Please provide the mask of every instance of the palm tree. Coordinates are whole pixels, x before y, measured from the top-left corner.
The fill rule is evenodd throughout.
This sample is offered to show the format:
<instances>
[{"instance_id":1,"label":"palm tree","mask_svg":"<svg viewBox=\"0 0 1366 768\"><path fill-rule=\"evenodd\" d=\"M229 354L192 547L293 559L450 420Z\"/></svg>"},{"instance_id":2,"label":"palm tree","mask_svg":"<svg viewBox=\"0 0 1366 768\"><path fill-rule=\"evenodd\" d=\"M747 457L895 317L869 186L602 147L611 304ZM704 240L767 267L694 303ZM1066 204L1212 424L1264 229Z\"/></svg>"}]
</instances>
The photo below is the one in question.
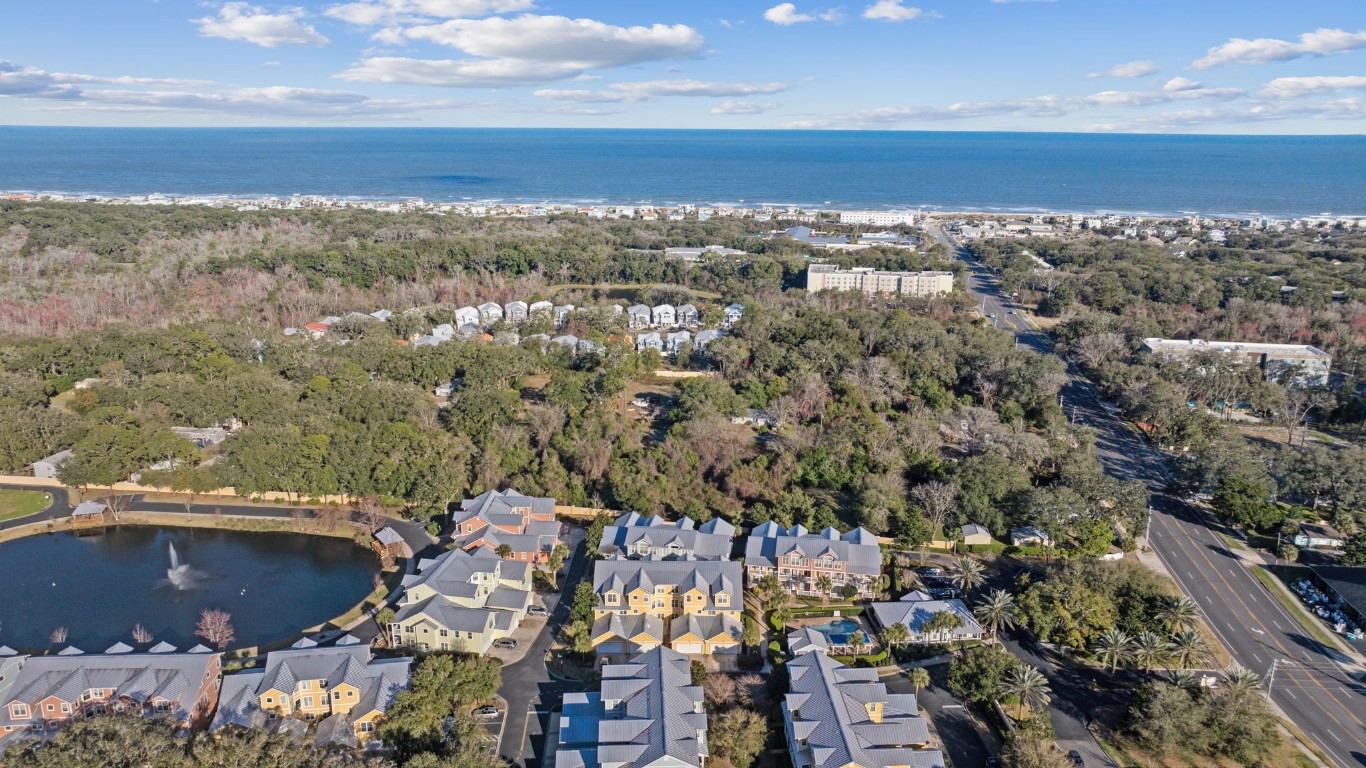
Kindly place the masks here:
<instances>
[{"instance_id":1,"label":"palm tree","mask_svg":"<svg viewBox=\"0 0 1366 768\"><path fill-rule=\"evenodd\" d=\"M1165 676L1168 683L1174 686L1188 690L1196 688L1200 677L1190 669L1177 669L1171 671Z\"/></svg>"},{"instance_id":2,"label":"palm tree","mask_svg":"<svg viewBox=\"0 0 1366 768\"><path fill-rule=\"evenodd\" d=\"M1188 629L1176 632L1171 639L1169 647L1173 658L1180 667L1189 669L1197 666L1209 657L1209 648L1203 636L1198 631Z\"/></svg>"},{"instance_id":3,"label":"palm tree","mask_svg":"<svg viewBox=\"0 0 1366 768\"><path fill-rule=\"evenodd\" d=\"M759 579L755 587L756 591L763 595L766 607L770 610L775 606L773 604L780 595L783 601L786 602L786 596L781 579L774 573L769 573Z\"/></svg>"},{"instance_id":4,"label":"palm tree","mask_svg":"<svg viewBox=\"0 0 1366 768\"><path fill-rule=\"evenodd\" d=\"M913 685L917 694L922 687L926 687L930 685L930 677L928 671L922 667L918 667L910 671L909 675L910 681Z\"/></svg>"},{"instance_id":5,"label":"palm tree","mask_svg":"<svg viewBox=\"0 0 1366 768\"><path fill-rule=\"evenodd\" d=\"M1230 691L1241 693L1248 693L1260 690L1262 680L1260 676L1254 672L1240 666L1235 666L1224 672L1225 688Z\"/></svg>"},{"instance_id":6,"label":"palm tree","mask_svg":"<svg viewBox=\"0 0 1366 768\"><path fill-rule=\"evenodd\" d=\"M886 627L881 634L881 638L884 644L890 648L895 648L910 639L910 632L907 626L901 623L893 623Z\"/></svg>"},{"instance_id":7,"label":"palm tree","mask_svg":"<svg viewBox=\"0 0 1366 768\"><path fill-rule=\"evenodd\" d=\"M834 587L833 582L828 575L822 574L816 579L815 584L817 591L821 593L822 604L826 603Z\"/></svg>"},{"instance_id":8,"label":"palm tree","mask_svg":"<svg viewBox=\"0 0 1366 768\"><path fill-rule=\"evenodd\" d=\"M501 544L495 549L496 553L500 558L507 559L513 554L513 550L511 546L507 544Z\"/></svg>"},{"instance_id":9,"label":"palm tree","mask_svg":"<svg viewBox=\"0 0 1366 768\"><path fill-rule=\"evenodd\" d=\"M1134 661L1150 673L1160 660L1167 656L1171 647L1166 638L1155 632L1145 630L1137 634L1134 639L1133 650Z\"/></svg>"},{"instance_id":10,"label":"palm tree","mask_svg":"<svg viewBox=\"0 0 1366 768\"><path fill-rule=\"evenodd\" d=\"M1037 711L1047 706L1051 700L1051 690L1047 678L1035 667L1019 663L1008 672L1002 682L1003 691L1016 697L1019 704L1017 720L1022 720L1024 707L1028 706L1031 711Z\"/></svg>"},{"instance_id":11,"label":"palm tree","mask_svg":"<svg viewBox=\"0 0 1366 768\"><path fill-rule=\"evenodd\" d=\"M948 610L942 610L935 613L921 625L921 631L927 638L932 637L945 642L952 641L954 631L964 626L964 620L956 611Z\"/></svg>"},{"instance_id":12,"label":"palm tree","mask_svg":"<svg viewBox=\"0 0 1366 768\"><path fill-rule=\"evenodd\" d=\"M1110 629L1103 633L1097 640L1092 650L1096 658L1109 666L1112 675L1119 665L1128 662L1133 655L1133 638L1125 631L1118 629Z\"/></svg>"},{"instance_id":13,"label":"palm tree","mask_svg":"<svg viewBox=\"0 0 1366 768\"><path fill-rule=\"evenodd\" d=\"M786 605L779 605L772 613L772 620L775 625L779 627L785 627L793 618L792 609Z\"/></svg>"},{"instance_id":14,"label":"palm tree","mask_svg":"<svg viewBox=\"0 0 1366 768\"><path fill-rule=\"evenodd\" d=\"M973 610L974 615L994 638L1002 628L1014 628L1016 619L1016 610L1014 596L1003 590L994 590L983 598Z\"/></svg>"},{"instance_id":15,"label":"palm tree","mask_svg":"<svg viewBox=\"0 0 1366 768\"><path fill-rule=\"evenodd\" d=\"M953 584L965 595L985 582L985 567L981 561L968 557L959 557L954 560L950 570L950 578Z\"/></svg>"},{"instance_id":16,"label":"palm tree","mask_svg":"<svg viewBox=\"0 0 1366 768\"><path fill-rule=\"evenodd\" d=\"M862 631L855 631L849 635L848 642L855 656L860 655L865 643L865 638Z\"/></svg>"},{"instance_id":17,"label":"palm tree","mask_svg":"<svg viewBox=\"0 0 1366 768\"><path fill-rule=\"evenodd\" d=\"M1158 611L1157 616L1163 622L1173 631L1193 628L1198 620L1200 614L1198 606L1190 597L1183 595L1171 599Z\"/></svg>"}]
</instances>

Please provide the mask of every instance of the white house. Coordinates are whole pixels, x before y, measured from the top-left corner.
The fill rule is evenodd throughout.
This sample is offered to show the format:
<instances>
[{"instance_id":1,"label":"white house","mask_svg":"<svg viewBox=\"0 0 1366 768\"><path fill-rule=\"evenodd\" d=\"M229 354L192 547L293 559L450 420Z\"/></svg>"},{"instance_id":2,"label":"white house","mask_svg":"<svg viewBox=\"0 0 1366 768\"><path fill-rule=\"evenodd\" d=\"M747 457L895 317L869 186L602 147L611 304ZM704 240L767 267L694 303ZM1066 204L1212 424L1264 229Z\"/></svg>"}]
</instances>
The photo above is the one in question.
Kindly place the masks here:
<instances>
[{"instance_id":1,"label":"white house","mask_svg":"<svg viewBox=\"0 0 1366 768\"><path fill-rule=\"evenodd\" d=\"M676 312L674 306L667 304L660 304L651 309L653 325L657 328L671 328L675 326L676 322Z\"/></svg>"},{"instance_id":2,"label":"white house","mask_svg":"<svg viewBox=\"0 0 1366 768\"><path fill-rule=\"evenodd\" d=\"M533 318L539 315L542 315L548 318L552 315L553 309L552 303L548 301L538 301L529 305L528 310L528 317Z\"/></svg>"},{"instance_id":3,"label":"white house","mask_svg":"<svg viewBox=\"0 0 1366 768\"><path fill-rule=\"evenodd\" d=\"M724 335L721 331L713 329L708 329L698 332L694 340L694 345L696 349L700 351L705 349L710 343Z\"/></svg>"},{"instance_id":4,"label":"white house","mask_svg":"<svg viewBox=\"0 0 1366 768\"><path fill-rule=\"evenodd\" d=\"M1047 547L1054 545L1050 534L1035 526L1026 526L1020 528L1012 529L1010 533L1011 545L1019 547L1026 546Z\"/></svg>"},{"instance_id":5,"label":"white house","mask_svg":"<svg viewBox=\"0 0 1366 768\"><path fill-rule=\"evenodd\" d=\"M678 307L676 311L676 321L678 326L683 327L694 327L698 325L700 320L700 315L696 307L690 303L687 303Z\"/></svg>"},{"instance_id":6,"label":"white house","mask_svg":"<svg viewBox=\"0 0 1366 768\"><path fill-rule=\"evenodd\" d=\"M501 305L493 302L487 302L478 307L479 320L482 325L489 326L503 319L503 309Z\"/></svg>"},{"instance_id":7,"label":"white house","mask_svg":"<svg viewBox=\"0 0 1366 768\"><path fill-rule=\"evenodd\" d=\"M478 325L480 321L480 314L478 310L470 306L465 306L456 310L455 315L455 325L459 327L467 325Z\"/></svg>"},{"instance_id":8,"label":"white house","mask_svg":"<svg viewBox=\"0 0 1366 768\"><path fill-rule=\"evenodd\" d=\"M647 350L652 349L662 354L664 350L663 340L658 332L653 331L640 334L636 337L636 348L638 352L644 352Z\"/></svg>"},{"instance_id":9,"label":"white house","mask_svg":"<svg viewBox=\"0 0 1366 768\"><path fill-rule=\"evenodd\" d=\"M727 306L723 311L723 327L730 328L742 318L744 313L744 307L736 302Z\"/></svg>"},{"instance_id":10,"label":"white house","mask_svg":"<svg viewBox=\"0 0 1366 768\"><path fill-rule=\"evenodd\" d=\"M664 352L672 356L677 356L680 352L684 344L691 342L691 333L685 330L674 332L669 332L664 339Z\"/></svg>"},{"instance_id":11,"label":"white house","mask_svg":"<svg viewBox=\"0 0 1366 768\"><path fill-rule=\"evenodd\" d=\"M504 317L509 323L519 324L526 321L529 316L529 308L526 302L515 300L506 304L504 310Z\"/></svg>"},{"instance_id":12,"label":"white house","mask_svg":"<svg viewBox=\"0 0 1366 768\"><path fill-rule=\"evenodd\" d=\"M553 307L553 316L556 328L562 328L568 323L569 317L576 309L574 305L569 304L557 305Z\"/></svg>"},{"instance_id":13,"label":"white house","mask_svg":"<svg viewBox=\"0 0 1366 768\"><path fill-rule=\"evenodd\" d=\"M633 330L641 330L650 327L651 321L651 311L649 307L640 304L630 306L626 311L628 319L628 327Z\"/></svg>"}]
</instances>

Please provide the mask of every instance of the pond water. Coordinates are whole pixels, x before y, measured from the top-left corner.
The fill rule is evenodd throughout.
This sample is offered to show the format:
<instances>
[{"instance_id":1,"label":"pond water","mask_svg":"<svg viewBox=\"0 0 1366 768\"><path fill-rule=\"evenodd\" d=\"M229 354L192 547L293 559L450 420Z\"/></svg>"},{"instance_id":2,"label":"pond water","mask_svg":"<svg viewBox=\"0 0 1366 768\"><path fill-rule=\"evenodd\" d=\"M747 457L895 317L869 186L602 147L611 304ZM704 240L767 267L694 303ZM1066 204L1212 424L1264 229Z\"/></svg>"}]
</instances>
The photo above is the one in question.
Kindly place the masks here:
<instances>
[{"instance_id":1,"label":"pond water","mask_svg":"<svg viewBox=\"0 0 1366 768\"><path fill-rule=\"evenodd\" d=\"M101 652L118 641L133 645L132 630L140 622L158 641L166 641L183 649L202 641L194 636L201 608L220 609L231 614L236 636L233 646L256 645L280 639L345 613L370 593L379 564L373 553L348 539L289 533L269 533L147 526L122 526L97 533L63 533L34 536L0 544L0 644L31 651L54 648L49 638L56 627L68 629L67 643L88 652Z\"/></svg>"}]
</instances>

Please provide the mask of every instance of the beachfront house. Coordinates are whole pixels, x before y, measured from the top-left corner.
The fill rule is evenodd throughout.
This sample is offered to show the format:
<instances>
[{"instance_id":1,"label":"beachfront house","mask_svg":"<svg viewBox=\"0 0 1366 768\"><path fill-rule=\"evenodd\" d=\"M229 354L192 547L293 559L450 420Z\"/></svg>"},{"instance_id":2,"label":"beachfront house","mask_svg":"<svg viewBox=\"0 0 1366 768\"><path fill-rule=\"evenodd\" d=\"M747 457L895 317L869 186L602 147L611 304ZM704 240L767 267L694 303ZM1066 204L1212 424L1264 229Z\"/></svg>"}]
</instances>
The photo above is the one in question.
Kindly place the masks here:
<instances>
[{"instance_id":1,"label":"beachfront house","mask_svg":"<svg viewBox=\"0 0 1366 768\"><path fill-rule=\"evenodd\" d=\"M353 747L377 745L375 731L397 694L409 686L411 658L375 658L368 644L355 643L324 648L305 643L288 649L268 652L263 668L223 676L221 702L210 729L215 732L228 727L259 728L269 724L288 732L300 732L288 725L316 723L315 744L340 744Z\"/></svg>"},{"instance_id":2,"label":"beachfront house","mask_svg":"<svg viewBox=\"0 0 1366 768\"><path fill-rule=\"evenodd\" d=\"M391 629L395 644L427 651L453 650L481 654L487 652L495 640L510 636L526 615L532 601L532 564L502 559L490 549L477 548L472 553L459 549L450 550L433 559L423 559L418 564L418 574L403 576L403 592Z\"/></svg>"}]
</instances>

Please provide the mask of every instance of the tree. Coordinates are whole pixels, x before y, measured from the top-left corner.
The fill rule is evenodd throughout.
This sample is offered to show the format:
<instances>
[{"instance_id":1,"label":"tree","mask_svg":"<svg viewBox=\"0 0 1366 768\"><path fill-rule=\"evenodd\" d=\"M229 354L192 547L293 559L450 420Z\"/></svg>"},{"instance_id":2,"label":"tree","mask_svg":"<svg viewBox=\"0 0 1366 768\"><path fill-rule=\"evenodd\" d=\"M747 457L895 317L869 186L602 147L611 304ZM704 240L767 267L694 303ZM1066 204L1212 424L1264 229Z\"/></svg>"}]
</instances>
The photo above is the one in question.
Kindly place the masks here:
<instances>
[{"instance_id":1,"label":"tree","mask_svg":"<svg viewBox=\"0 0 1366 768\"><path fill-rule=\"evenodd\" d=\"M563 566L570 554L569 547L562 542L557 542L549 554L547 562L547 572L551 581L552 587L558 588L558 583L559 571Z\"/></svg>"},{"instance_id":2,"label":"tree","mask_svg":"<svg viewBox=\"0 0 1366 768\"><path fill-rule=\"evenodd\" d=\"M144 645L150 643L153 639L152 633L148 630L139 622L134 627L131 633L135 643Z\"/></svg>"},{"instance_id":3,"label":"tree","mask_svg":"<svg viewBox=\"0 0 1366 768\"><path fill-rule=\"evenodd\" d=\"M1245 478L1236 476L1223 476L1219 481L1210 504L1221 518L1234 525L1248 529L1263 529L1276 524L1285 515L1272 503L1268 489L1261 484Z\"/></svg>"},{"instance_id":4,"label":"tree","mask_svg":"<svg viewBox=\"0 0 1366 768\"><path fill-rule=\"evenodd\" d=\"M1168 656L1170 648L1168 640L1158 633L1145 630L1134 636L1132 653L1135 663L1150 672L1162 660Z\"/></svg>"},{"instance_id":5,"label":"tree","mask_svg":"<svg viewBox=\"0 0 1366 768\"><path fill-rule=\"evenodd\" d=\"M822 574L816 579L815 586L817 591L821 593L823 604L827 601L831 594L834 587L832 579L827 574Z\"/></svg>"},{"instance_id":6,"label":"tree","mask_svg":"<svg viewBox=\"0 0 1366 768\"><path fill-rule=\"evenodd\" d=\"M385 526L386 520L383 506L377 496L368 494L359 501L357 508L357 521L362 528L372 535Z\"/></svg>"},{"instance_id":7,"label":"tree","mask_svg":"<svg viewBox=\"0 0 1366 768\"><path fill-rule=\"evenodd\" d=\"M848 641L855 656L862 654L862 650L866 643L864 634L860 631L855 631L849 635Z\"/></svg>"},{"instance_id":8,"label":"tree","mask_svg":"<svg viewBox=\"0 0 1366 768\"><path fill-rule=\"evenodd\" d=\"M1187 629L1195 626L1199 619L1200 613L1197 605L1189 596L1181 595L1170 599L1158 613L1158 618L1172 631Z\"/></svg>"},{"instance_id":9,"label":"tree","mask_svg":"<svg viewBox=\"0 0 1366 768\"><path fill-rule=\"evenodd\" d=\"M512 555L514 551L510 545L504 543L497 546L495 550L496 554L501 558L506 559Z\"/></svg>"},{"instance_id":10,"label":"tree","mask_svg":"<svg viewBox=\"0 0 1366 768\"><path fill-rule=\"evenodd\" d=\"M945 538L944 525L950 513L954 510L959 490L951 483L936 481L930 481L917 486L910 491L910 499L924 511L926 518L931 522L931 536Z\"/></svg>"},{"instance_id":11,"label":"tree","mask_svg":"<svg viewBox=\"0 0 1366 768\"><path fill-rule=\"evenodd\" d=\"M965 595L985 582L985 566L981 561L968 557L959 557L954 560L950 570L950 581Z\"/></svg>"},{"instance_id":12,"label":"tree","mask_svg":"<svg viewBox=\"0 0 1366 768\"><path fill-rule=\"evenodd\" d=\"M707 707L713 711L723 709L729 705L735 697L738 687L735 678L727 673L708 673L702 683L704 698Z\"/></svg>"},{"instance_id":13,"label":"tree","mask_svg":"<svg viewBox=\"0 0 1366 768\"><path fill-rule=\"evenodd\" d=\"M448 719L454 718L460 726L451 730L456 733L471 734L480 730L470 717L469 708L494 696L501 682L501 672L498 664L492 660L475 655L442 653L424 656L413 668L410 686L396 695L378 729L378 736L396 751L401 761L421 752L441 751L444 745L458 752L461 744L446 744Z\"/></svg>"},{"instance_id":14,"label":"tree","mask_svg":"<svg viewBox=\"0 0 1366 768\"><path fill-rule=\"evenodd\" d=\"M1262 683L1262 678L1254 672L1243 667L1235 665L1224 674L1224 687L1229 690L1246 693L1259 691Z\"/></svg>"},{"instance_id":15,"label":"tree","mask_svg":"<svg viewBox=\"0 0 1366 768\"><path fill-rule=\"evenodd\" d=\"M948 679L948 688L958 696L971 703L984 704L993 700L997 695L1007 672L1019 663L997 643L968 649L954 656L950 664Z\"/></svg>"},{"instance_id":16,"label":"tree","mask_svg":"<svg viewBox=\"0 0 1366 768\"><path fill-rule=\"evenodd\" d=\"M1126 663L1133 657L1133 638L1127 633L1119 629L1110 629L1100 635L1092 649L1094 657L1109 667L1109 671L1113 674L1119 665Z\"/></svg>"},{"instance_id":17,"label":"tree","mask_svg":"<svg viewBox=\"0 0 1366 768\"><path fill-rule=\"evenodd\" d=\"M570 619L571 623L583 624L592 622L597 602L597 596L590 581L584 580L576 586L571 608Z\"/></svg>"},{"instance_id":18,"label":"tree","mask_svg":"<svg viewBox=\"0 0 1366 768\"><path fill-rule=\"evenodd\" d=\"M888 648L897 648L902 644L909 640L910 634L908 627L904 624L898 622L891 624L883 629L881 636L882 641Z\"/></svg>"},{"instance_id":19,"label":"tree","mask_svg":"<svg viewBox=\"0 0 1366 768\"><path fill-rule=\"evenodd\" d=\"M52 644L57 645L65 643L68 637L68 629L64 626L60 626L51 631L49 636L49 640Z\"/></svg>"},{"instance_id":20,"label":"tree","mask_svg":"<svg viewBox=\"0 0 1366 768\"><path fill-rule=\"evenodd\" d=\"M727 759L737 768L750 768L766 741L768 728L765 718L758 713L744 707L737 707L725 711L710 722L708 729L708 742L713 752Z\"/></svg>"},{"instance_id":21,"label":"tree","mask_svg":"<svg viewBox=\"0 0 1366 768\"><path fill-rule=\"evenodd\" d=\"M605 528L611 524L612 520L610 516L606 514L599 514L594 520L587 530L585 537L585 544L586 550L590 555L598 552L600 548Z\"/></svg>"},{"instance_id":22,"label":"tree","mask_svg":"<svg viewBox=\"0 0 1366 768\"><path fill-rule=\"evenodd\" d=\"M953 640L953 633L964 626L964 619L954 610L941 610L933 614L921 627L923 633L927 638L934 638L942 642Z\"/></svg>"},{"instance_id":23,"label":"tree","mask_svg":"<svg viewBox=\"0 0 1366 768\"><path fill-rule=\"evenodd\" d=\"M1001 686L1002 691L1016 698L1019 706L1017 720L1023 719L1023 711L1026 706L1032 711L1040 711L1051 702L1051 689L1046 677L1036 667L1020 664L1010 669L1002 681Z\"/></svg>"},{"instance_id":24,"label":"tree","mask_svg":"<svg viewBox=\"0 0 1366 768\"><path fill-rule=\"evenodd\" d=\"M227 612L220 609L212 609L204 608L201 612L195 635L204 639L211 645L222 651L235 640L235 630L231 621L231 615Z\"/></svg>"},{"instance_id":25,"label":"tree","mask_svg":"<svg viewBox=\"0 0 1366 768\"><path fill-rule=\"evenodd\" d=\"M1177 632L1172 635L1169 645L1170 655L1177 665L1183 668L1194 668L1209 658L1210 654L1208 644L1200 632L1190 629L1185 629Z\"/></svg>"},{"instance_id":26,"label":"tree","mask_svg":"<svg viewBox=\"0 0 1366 768\"><path fill-rule=\"evenodd\" d=\"M388 645L393 645L392 634L392 626L396 617L396 613L392 607L386 605L378 611L375 617L375 621L380 633L380 638Z\"/></svg>"},{"instance_id":27,"label":"tree","mask_svg":"<svg viewBox=\"0 0 1366 768\"><path fill-rule=\"evenodd\" d=\"M929 686L931 681L928 671L923 667L916 667L910 671L909 676L910 682L914 686L917 696L921 688Z\"/></svg>"},{"instance_id":28,"label":"tree","mask_svg":"<svg viewBox=\"0 0 1366 768\"><path fill-rule=\"evenodd\" d=\"M1344 543L1344 553L1340 560L1343 565L1358 566L1366 565L1366 528L1362 528L1350 535Z\"/></svg>"},{"instance_id":29,"label":"tree","mask_svg":"<svg viewBox=\"0 0 1366 768\"><path fill-rule=\"evenodd\" d=\"M743 645L748 648L755 648L760 645L762 637L761 631L758 623L750 616L747 614L743 616L743 623L741 640Z\"/></svg>"},{"instance_id":30,"label":"tree","mask_svg":"<svg viewBox=\"0 0 1366 768\"><path fill-rule=\"evenodd\" d=\"M987 630L994 639L1002 628L1014 628L1016 620L1016 608L1014 596L1003 590L994 590L979 601L973 610L975 617Z\"/></svg>"}]
</instances>

